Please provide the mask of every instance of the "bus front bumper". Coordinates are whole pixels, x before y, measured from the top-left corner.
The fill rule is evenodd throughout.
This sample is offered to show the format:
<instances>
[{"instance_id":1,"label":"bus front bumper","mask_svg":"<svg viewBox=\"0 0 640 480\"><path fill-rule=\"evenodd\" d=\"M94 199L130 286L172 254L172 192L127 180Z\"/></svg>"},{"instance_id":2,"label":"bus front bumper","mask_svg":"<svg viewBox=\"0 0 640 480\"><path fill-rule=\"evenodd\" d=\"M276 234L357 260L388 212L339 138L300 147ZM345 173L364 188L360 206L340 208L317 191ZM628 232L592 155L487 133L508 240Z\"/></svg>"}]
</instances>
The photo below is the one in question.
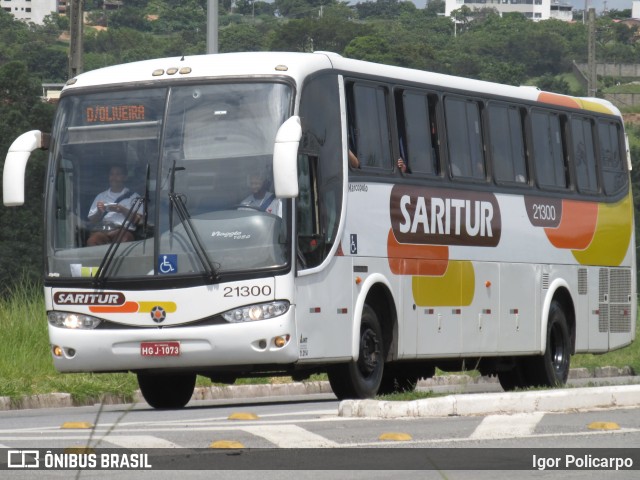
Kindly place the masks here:
<instances>
[{"instance_id":1,"label":"bus front bumper","mask_svg":"<svg viewBox=\"0 0 640 480\"><path fill-rule=\"evenodd\" d=\"M294 315L291 311L277 318L253 322L223 325L177 327L160 329L156 328L136 328L81 330L60 328L49 325L49 336L54 366L60 372L104 372L148 370L206 370L211 367L238 365L289 364L298 361L298 348L295 327Z\"/></svg>"}]
</instances>

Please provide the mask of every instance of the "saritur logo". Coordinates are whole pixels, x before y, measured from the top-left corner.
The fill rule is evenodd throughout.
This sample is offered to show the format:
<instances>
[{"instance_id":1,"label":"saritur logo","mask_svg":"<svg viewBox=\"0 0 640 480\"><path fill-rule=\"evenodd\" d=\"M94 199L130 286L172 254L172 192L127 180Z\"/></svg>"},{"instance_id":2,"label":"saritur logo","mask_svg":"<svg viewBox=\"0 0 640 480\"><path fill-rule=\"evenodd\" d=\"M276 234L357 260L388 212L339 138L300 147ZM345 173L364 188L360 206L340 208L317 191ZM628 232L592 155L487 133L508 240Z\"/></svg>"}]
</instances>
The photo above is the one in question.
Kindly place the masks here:
<instances>
[{"instance_id":1,"label":"saritur logo","mask_svg":"<svg viewBox=\"0 0 640 480\"><path fill-rule=\"evenodd\" d=\"M390 211L393 233L399 243L431 245L456 245L494 247L499 244L501 233L501 218L499 205L494 194L489 192L465 191L395 185L392 190L390 198Z\"/></svg>"},{"instance_id":2,"label":"saritur logo","mask_svg":"<svg viewBox=\"0 0 640 480\"><path fill-rule=\"evenodd\" d=\"M59 305L108 305L115 306L124 304L126 299L124 294L120 292L102 292L98 293L84 292L56 292L53 297L54 302Z\"/></svg>"}]
</instances>

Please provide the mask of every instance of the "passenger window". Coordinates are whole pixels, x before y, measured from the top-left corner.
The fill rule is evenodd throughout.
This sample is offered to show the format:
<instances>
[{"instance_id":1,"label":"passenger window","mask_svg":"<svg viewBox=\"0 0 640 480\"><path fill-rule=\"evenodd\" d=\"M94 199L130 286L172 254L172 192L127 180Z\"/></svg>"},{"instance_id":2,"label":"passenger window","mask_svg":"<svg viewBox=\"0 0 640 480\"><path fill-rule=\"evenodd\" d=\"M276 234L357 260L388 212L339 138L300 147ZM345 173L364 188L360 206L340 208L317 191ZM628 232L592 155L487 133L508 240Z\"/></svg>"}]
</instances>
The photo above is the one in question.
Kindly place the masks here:
<instances>
[{"instance_id":1,"label":"passenger window","mask_svg":"<svg viewBox=\"0 0 640 480\"><path fill-rule=\"evenodd\" d=\"M383 86L364 84L352 84L350 95L348 95L349 127L349 148L355 158L349 162L353 168L379 168L392 169L389 130L387 115L387 89Z\"/></svg>"},{"instance_id":2,"label":"passenger window","mask_svg":"<svg viewBox=\"0 0 640 480\"><path fill-rule=\"evenodd\" d=\"M591 120L583 117L572 117L571 122L572 146L573 159L576 173L576 183L579 191L583 193L596 193L598 190L598 184L596 164L593 139L593 125Z\"/></svg>"},{"instance_id":3,"label":"passenger window","mask_svg":"<svg viewBox=\"0 0 640 480\"><path fill-rule=\"evenodd\" d=\"M627 184L627 176L622 159L622 153L620 148L619 133L619 128L616 123L608 121L599 121L598 126L600 162L602 167L603 181L604 190L607 195L612 195L619 192Z\"/></svg>"},{"instance_id":4,"label":"passenger window","mask_svg":"<svg viewBox=\"0 0 640 480\"><path fill-rule=\"evenodd\" d=\"M447 140L451 173L454 178L478 179L486 179L485 169L480 114L479 106L477 102L465 99L448 96L445 100L445 111L447 134Z\"/></svg>"},{"instance_id":5,"label":"passenger window","mask_svg":"<svg viewBox=\"0 0 640 480\"><path fill-rule=\"evenodd\" d=\"M568 184L567 180L566 165L563 143L561 124L559 115L549 112L537 111L533 111L531 117L532 125L533 147L533 154L536 177L539 186L546 188L567 188Z\"/></svg>"},{"instance_id":6,"label":"passenger window","mask_svg":"<svg viewBox=\"0 0 640 480\"><path fill-rule=\"evenodd\" d=\"M489 126L491 153L493 164L493 172L497 181L501 183L515 183L524 184L528 183L528 179L524 147L522 121L520 110L516 107L493 103L489 107Z\"/></svg>"},{"instance_id":7,"label":"passenger window","mask_svg":"<svg viewBox=\"0 0 640 480\"><path fill-rule=\"evenodd\" d=\"M396 103L398 118L398 124L400 156L403 160L407 168L407 173L414 173L432 175L437 175L440 171L435 109L438 98L434 95L405 91L399 91L396 95Z\"/></svg>"}]
</instances>

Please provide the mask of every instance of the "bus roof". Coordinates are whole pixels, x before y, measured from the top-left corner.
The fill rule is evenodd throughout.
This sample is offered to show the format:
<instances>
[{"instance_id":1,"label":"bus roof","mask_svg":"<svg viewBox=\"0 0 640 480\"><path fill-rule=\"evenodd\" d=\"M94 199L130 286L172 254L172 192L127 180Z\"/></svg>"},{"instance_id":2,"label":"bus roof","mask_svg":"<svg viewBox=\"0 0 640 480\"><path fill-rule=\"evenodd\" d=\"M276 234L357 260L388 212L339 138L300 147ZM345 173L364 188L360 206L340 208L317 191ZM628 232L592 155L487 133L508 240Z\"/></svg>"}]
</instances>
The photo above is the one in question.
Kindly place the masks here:
<instances>
[{"instance_id":1,"label":"bus roof","mask_svg":"<svg viewBox=\"0 0 640 480\"><path fill-rule=\"evenodd\" d=\"M521 100L542 102L558 106L589 110L620 116L619 110L611 103L603 99L574 97L542 91L533 86L513 86L424 71L345 58L336 53L319 51L311 53L273 52L245 52L160 58L107 67L83 73L66 83L64 90L86 87L139 83L149 85L156 81L169 80L278 75L288 76L299 84L308 75L320 70L335 69L345 74L364 75L396 80L400 83L408 82L463 91L467 93L505 97Z\"/></svg>"}]
</instances>

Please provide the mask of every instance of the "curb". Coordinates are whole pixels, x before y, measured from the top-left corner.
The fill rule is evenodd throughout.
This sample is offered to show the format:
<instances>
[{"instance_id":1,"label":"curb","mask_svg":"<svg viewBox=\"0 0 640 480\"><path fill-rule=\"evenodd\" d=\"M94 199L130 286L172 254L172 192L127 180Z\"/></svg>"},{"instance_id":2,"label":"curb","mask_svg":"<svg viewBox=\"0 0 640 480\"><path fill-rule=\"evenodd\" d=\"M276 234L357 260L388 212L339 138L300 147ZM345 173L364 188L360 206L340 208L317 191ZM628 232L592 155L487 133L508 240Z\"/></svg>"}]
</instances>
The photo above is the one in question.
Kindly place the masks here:
<instances>
[{"instance_id":1,"label":"curb","mask_svg":"<svg viewBox=\"0 0 640 480\"><path fill-rule=\"evenodd\" d=\"M566 390L559 390L451 395L442 397L404 402L398 402L367 400L345 400L340 403L338 416L345 417L376 418L437 417L544 412L557 412L571 410L584 410L602 408L640 406L640 385L582 388L574 388Z\"/></svg>"},{"instance_id":2,"label":"curb","mask_svg":"<svg viewBox=\"0 0 640 480\"><path fill-rule=\"evenodd\" d=\"M321 394L332 394L333 392L328 381L315 381L313 382L298 382L278 384L236 385L221 387L212 386L210 387L200 387L196 388L190 401L199 400L209 400L251 398ZM141 402L145 402L139 392L138 393Z\"/></svg>"}]
</instances>

